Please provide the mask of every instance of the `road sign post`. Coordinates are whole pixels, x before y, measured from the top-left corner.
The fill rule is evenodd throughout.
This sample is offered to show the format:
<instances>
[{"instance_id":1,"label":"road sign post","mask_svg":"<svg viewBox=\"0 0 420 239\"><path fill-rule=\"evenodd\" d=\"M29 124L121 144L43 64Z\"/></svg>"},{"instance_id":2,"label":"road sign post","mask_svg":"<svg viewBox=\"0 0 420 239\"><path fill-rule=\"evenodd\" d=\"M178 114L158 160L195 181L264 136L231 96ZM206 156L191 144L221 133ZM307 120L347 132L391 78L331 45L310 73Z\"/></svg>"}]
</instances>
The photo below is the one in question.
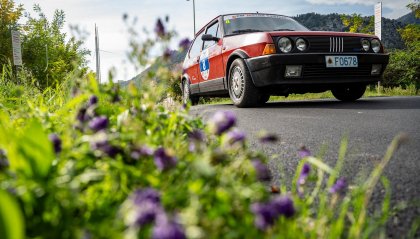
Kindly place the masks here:
<instances>
[{"instance_id":1,"label":"road sign post","mask_svg":"<svg viewBox=\"0 0 420 239\"><path fill-rule=\"evenodd\" d=\"M380 39L382 39L382 2L379 2L379 3L375 5L374 11L375 13L374 17L375 27L375 35Z\"/></svg>"},{"instance_id":2,"label":"road sign post","mask_svg":"<svg viewBox=\"0 0 420 239\"><path fill-rule=\"evenodd\" d=\"M376 4L374 8L374 13L375 31L375 35L380 39L382 39L382 2L380 2ZM377 86L377 89L379 95L380 93L380 89L381 85L379 80Z\"/></svg>"},{"instance_id":3,"label":"road sign post","mask_svg":"<svg viewBox=\"0 0 420 239\"><path fill-rule=\"evenodd\" d=\"M13 63L16 68L16 78L18 78L19 65L20 66L22 66L22 58L21 43L20 32L18 31L12 30L11 32L12 40L13 58Z\"/></svg>"},{"instance_id":4,"label":"road sign post","mask_svg":"<svg viewBox=\"0 0 420 239\"><path fill-rule=\"evenodd\" d=\"M15 66L21 66L22 64L22 58L21 45L20 32L18 31L13 30L11 31L12 39L13 57L13 61Z\"/></svg>"}]
</instances>

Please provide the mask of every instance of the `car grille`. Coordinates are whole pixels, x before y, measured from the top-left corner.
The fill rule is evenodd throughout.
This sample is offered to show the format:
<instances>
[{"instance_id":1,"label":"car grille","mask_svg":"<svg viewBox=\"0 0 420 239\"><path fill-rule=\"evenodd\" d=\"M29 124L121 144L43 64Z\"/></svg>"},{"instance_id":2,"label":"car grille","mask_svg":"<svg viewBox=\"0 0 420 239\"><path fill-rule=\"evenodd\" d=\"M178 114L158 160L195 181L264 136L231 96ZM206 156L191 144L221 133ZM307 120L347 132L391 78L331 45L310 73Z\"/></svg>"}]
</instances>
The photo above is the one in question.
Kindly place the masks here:
<instances>
[{"instance_id":1,"label":"car grille","mask_svg":"<svg viewBox=\"0 0 420 239\"><path fill-rule=\"evenodd\" d=\"M356 68L328 68L323 64L313 64L309 65L309 64L303 66L303 77L306 78L326 78L349 77L366 77L371 76L371 66L370 64L366 64L360 65Z\"/></svg>"},{"instance_id":2,"label":"car grille","mask_svg":"<svg viewBox=\"0 0 420 239\"><path fill-rule=\"evenodd\" d=\"M364 52L360 42L360 38L356 37L328 37L312 36L308 36L304 37L309 41L309 52L318 53L344 53L342 52L357 53Z\"/></svg>"}]
</instances>

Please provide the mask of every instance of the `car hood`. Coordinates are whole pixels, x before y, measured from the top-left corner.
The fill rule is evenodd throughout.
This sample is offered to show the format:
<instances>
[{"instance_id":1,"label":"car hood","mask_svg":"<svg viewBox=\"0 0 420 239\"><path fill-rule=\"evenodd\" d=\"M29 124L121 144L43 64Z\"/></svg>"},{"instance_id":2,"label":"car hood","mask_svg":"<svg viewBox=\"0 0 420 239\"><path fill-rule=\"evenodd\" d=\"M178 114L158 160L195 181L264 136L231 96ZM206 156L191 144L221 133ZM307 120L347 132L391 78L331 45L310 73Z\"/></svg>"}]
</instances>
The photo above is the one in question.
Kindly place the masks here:
<instances>
[{"instance_id":1,"label":"car hood","mask_svg":"<svg viewBox=\"0 0 420 239\"><path fill-rule=\"evenodd\" d=\"M277 36L327 36L334 37L332 36L345 37L360 37L373 38L377 38L376 36L367 34L357 33L343 32L323 31L272 31L274 32L269 32L270 35L274 37Z\"/></svg>"}]
</instances>

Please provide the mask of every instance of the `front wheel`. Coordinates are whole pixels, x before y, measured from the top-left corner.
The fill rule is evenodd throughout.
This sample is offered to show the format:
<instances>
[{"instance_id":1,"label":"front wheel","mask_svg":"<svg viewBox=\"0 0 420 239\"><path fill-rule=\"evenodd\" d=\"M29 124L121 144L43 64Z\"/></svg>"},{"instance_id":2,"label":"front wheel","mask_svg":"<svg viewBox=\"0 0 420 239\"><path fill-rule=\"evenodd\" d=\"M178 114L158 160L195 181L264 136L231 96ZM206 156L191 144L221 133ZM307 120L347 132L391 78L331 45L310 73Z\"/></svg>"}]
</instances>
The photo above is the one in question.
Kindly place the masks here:
<instances>
[{"instance_id":1,"label":"front wheel","mask_svg":"<svg viewBox=\"0 0 420 239\"><path fill-rule=\"evenodd\" d=\"M341 101L348 102L356 101L364 95L366 89L366 85L354 85L356 86L352 86L338 87L331 90L331 91L335 98Z\"/></svg>"},{"instance_id":2,"label":"front wheel","mask_svg":"<svg viewBox=\"0 0 420 239\"><path fill-rule=\"evenodd\" d=\"M186 79L183 83L183 92L182 98L183 104L188 104L190 101L192 105L197 105L199 101L199 97L191 95L190 85L188 81Z\"/></svg>"},{"instance_id":3,"label":"front wheel","mask_svg":"<svg viewBox=\"0 0 420 239\"><path fill-rule=\"evenodd\" d=\"M247 68L243 59L237 58L239 59L234 60L229 70L229 95L232 100L234 105L241 108L244 107L251 107L256 106L260 104L261 96L262 96L259 90L255 86L252 81L250 74Z\"/></svg>"}]
</instances>

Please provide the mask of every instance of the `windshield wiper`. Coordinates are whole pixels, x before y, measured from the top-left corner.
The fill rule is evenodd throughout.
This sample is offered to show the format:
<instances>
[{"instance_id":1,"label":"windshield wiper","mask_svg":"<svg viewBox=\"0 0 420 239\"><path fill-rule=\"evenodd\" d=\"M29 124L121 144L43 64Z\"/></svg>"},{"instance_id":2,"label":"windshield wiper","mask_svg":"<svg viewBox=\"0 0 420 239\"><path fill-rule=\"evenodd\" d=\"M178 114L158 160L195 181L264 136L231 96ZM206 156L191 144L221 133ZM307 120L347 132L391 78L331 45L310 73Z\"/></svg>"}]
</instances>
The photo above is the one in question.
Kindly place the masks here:
<instances>
[{"instance_id":1,"label":"windshield wiper","mask_svg":"<svg viewBox=\"0 0 420 239\"><path fill-rule=\"evenodd\" d=\"M254 29L244 29L240 30L236 30L231 33L241 33L256 32L262 32L262 30Z\"/></svg>"},{"instance_id":2,"label":"windshield wiper","mask_svg":"<svg viewBox=\"0 0 420 239\"><path fill-rule=\"evenodd\" d=\"M296 31L292 29L288 29L282 28L280 29L276 29L272 31Z\"/></svg>"}]
</instances>

